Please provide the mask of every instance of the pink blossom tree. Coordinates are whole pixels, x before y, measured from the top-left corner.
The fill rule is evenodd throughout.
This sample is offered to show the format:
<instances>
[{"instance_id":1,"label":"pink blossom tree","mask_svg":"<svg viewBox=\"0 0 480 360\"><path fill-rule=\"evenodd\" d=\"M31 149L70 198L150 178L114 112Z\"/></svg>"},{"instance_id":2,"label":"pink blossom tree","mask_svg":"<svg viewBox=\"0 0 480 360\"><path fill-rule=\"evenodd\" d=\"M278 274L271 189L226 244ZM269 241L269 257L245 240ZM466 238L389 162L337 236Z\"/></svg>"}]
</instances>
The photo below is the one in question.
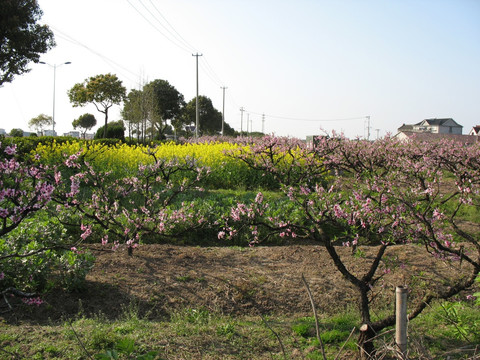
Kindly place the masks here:
<instances>
[{"instance_id":1,"label":"pink blossom tree","mask_svg":"<svg viewBox=\"0 0 480 360\"><path fill-rule=\"evenodd\" d=\"M118 178L112 177L110 172L95 171L88 161L88 156L96 156L92 153L83 154L79 153L66 158L65 164L73 174L67 179L57 178L58 189L53 198L63 216L71 220L77 218L84 236L90 235L93 226L102 233L102 243L106 244L110 241L115 249L122 243L126 244L130 256L139 242L147 238L173 238L204 226L205 217L197 211L192 204L178 204L176 200L180 194L190 191L203 191L198 185L209 170L198 165L194 159L186 158L169 160L154 158L154 162L149 165L139 164L137 174Z\"/></svg>"},{"instance_id":2,"label":"pink blossom tree","mask_svg":"<svg viewBox=\"0 0 480 360\"><path fill-rule=\"evenodd\" d=\"M40 165L28 160L28 156L23 158L17 155L17 148L15 144L4 146L0 142L0 236L1 240L0 259L0 292L3 296L5 302L11 310L7 295L14 295L22 298L25 303L39 305L42 301L36 294L48 271L40 267L28 266L29 261L33 258L43 256L43 263L53 266L53 258L45 255L58 251L62 252L69 251L70 247L78 242L68 243L72 239L46 238L41 239L44 234L39 234L36 238L30 239L18 238L8 239L7 235L14 232L24 222L31 219L39 212L46 210L52 198L55 188L55 183L50 174L56 171L46 166ZM27 287L31 292L26 292ZM22 281L26 278L31 280Z\"/></svg>"},{"instance_id":3,"label":"pink blossom tree","mask_svg":"<svg viewBox=\"0 0 480 360\"><path fill-rule=\"evenodd\" d=\"M8 233L18 227L21 222L29 215L43 208L50 201L54 186L49 180L46 167L40 166L19 161L15 156L17 147L14 145L10 145L3 148L0 142L0 175L0 237Z\"/></svg>"},{"instance_id":4,"label":"pink blossom tree","mask_svg":"<svg viewBox=\"0 0 480 360\"><path fill-rule=\"evenodd\" d=\"M381 330L396 323L394 314L372 321L371 305L375 288L384 275L386 260L390 247L407 244L418 244L418 250L452 266L453 275L442 288L417 291L408 319L414 319L433 299L447 299L472 286L480 271L480 244L478 236L478 224L467 224L459 216L465 207L479 207L480 163L480 146L469 146L453 142L425 143L402 143L389 137L375 142L353 141L341 137L321 138L312 149L286 138L267 137L261 142L232 154L258 170L272 173L282 185L282 189L303 216L300 221L265 216L266 205L257 199L254 204L239 204L233 209L220 236L234 237L240 228L248 227L251 231L252 243L258 242L258 226L266 227L269 235L275 233L285 236L314 239L323 245L338 270L359 292L359 309L363 324L359 340L363 356L372 355L375 351L372 338ZM352 247L354 254L365 246L375 246L376 254L360 272L347 268L337 248L342 245Z\"/></svg>"}]
</instances>

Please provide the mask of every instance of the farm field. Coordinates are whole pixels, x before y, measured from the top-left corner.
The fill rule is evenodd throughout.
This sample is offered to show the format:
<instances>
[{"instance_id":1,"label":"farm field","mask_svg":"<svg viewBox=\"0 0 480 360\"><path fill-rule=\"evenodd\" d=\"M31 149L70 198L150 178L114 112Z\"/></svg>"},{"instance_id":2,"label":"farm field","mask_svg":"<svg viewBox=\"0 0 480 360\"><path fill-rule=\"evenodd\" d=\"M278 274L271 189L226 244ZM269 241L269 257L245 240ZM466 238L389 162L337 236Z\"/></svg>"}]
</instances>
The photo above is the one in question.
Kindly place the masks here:
<instances>
[{"instance_id":1,"label":"farm field","mask_svg":"<svg viewBox=\"0 0 480 360\"><path fill-rule=\"evenodd\" d=\"M450 142L406 144L389 138L369 143L337 138L321 138L312 148L294 139L269 137L238 143L205 142L180 144L164 143L145 147L137 144L62 141L1 143L0 242L0 277L2 328L0 339L0 356L6 359L241 359L292 358L325 359L341 358L386 359L394 357L395 286L408 287L408 311L409 359L465 359L478 357L480 338L479 261L480 205L480 148ZM316 332L311 300L320 317Z\"/></svg>"},{"instance_id":2,"label":"farm field","mask_svg":"<svg viewBox=\"0 0 480 360\"><path fill-rule=\"evenodd\" d=\"M327 334L334 333L337 338L326 344L330 354L336 354L358 321L351 303L355 301L355 291L334 267L322 246L314 245L295 245L247 248L233 247L202 247L163 245L141 245L130 258L122 248L116 252L94 251L97 262L87 277L85 290L79 293L55 292L47 294L44 305L4 314L0 342L2 349L9 352L0 353L2 359L17 358L7 353L17 354L21 358L43 359L66 358L87 358L77 338L72 335L71 325L92 355L110 349L127 339L133 339L138 349L158 352L162 359L260 359L283 358L279 343L262 321L261 315L266 318L272 328L282 336L289 358L320 358L318 343L315 343L311 305L301 278L303 273L309 284L319 313L321 330ZM424 269L423 277L438 279L438 286L442 286L442 274L449 269L430 258L425 258L412 246L393 248L390 254L408 262L410 270L386 274L384 278L384 290L376 302L376 311L383 314L393 311L395 285L401 285L418 269ZM412 347L422 341L424 346L429 346L433 356L463 347L474 349L473 342L479 340L479 334L469 334L468 340L457 337L437 306L431 313L435 313L441 326L437 333L425 331L425 326L432 326L429 312L409 325ZM350 254L350 249L339 248L347 266L360 271L362 266ZM343 355L343 359L356 358L355 335ZM462 309L479 322L480 310L463 302ZM466 358L475 352L465 350L457 353L458 358ZM306 318L312 328L303 331L300 325ZM369 259L376 249L367 249L365 260Z\"/></svg>"}]
</instances>

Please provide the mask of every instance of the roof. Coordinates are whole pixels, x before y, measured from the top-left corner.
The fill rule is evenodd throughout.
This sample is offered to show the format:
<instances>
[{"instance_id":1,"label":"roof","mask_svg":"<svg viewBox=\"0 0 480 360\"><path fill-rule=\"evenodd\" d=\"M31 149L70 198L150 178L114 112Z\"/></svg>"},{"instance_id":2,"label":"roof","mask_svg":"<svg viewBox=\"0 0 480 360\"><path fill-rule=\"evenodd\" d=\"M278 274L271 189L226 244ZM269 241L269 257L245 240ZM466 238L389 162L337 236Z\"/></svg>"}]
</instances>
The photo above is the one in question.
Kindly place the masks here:
<instances>
[{"instance_id":1,"label":"roof","mask_svg":"<svg viewBox=\"0 0 480 360\"><path fill-rule=\"evenodd\" d=\"M415 125L419 125L423 123L426 123L431 126L437 125L435 126L441 126L448 122L452 122L456 124L457 126L462 127L464 127L458 124L451 118L433 118L431 119L426 119Z\"/></svg>"},{"instance_id":2,"label":"roof","mask_svg":"<svg viewBox=\"0 0 480 360\"><path fill-rule=\"evenodd\" d=\"M415 125L410 125L404 124L399 128L398 129L399 132L404 131L413 131L413 126Z\"/></svg>"},{"instance_id":3,"label":"roof","mask_svg":"<svg viewBox=\"0 0 480 360\"><path fill-rule=\"evenodd\" d=\"M480 125L475 125L477 126L474 126L472 130L477 134L480 134Z\"/></svg>"},{"instance_id":4,"label":"roof","mask_svg":"<svg viewBox=\"0 0 480 360\"><path fill-rule=\"evenodd\" d=\"M479 137L474 135L450 134L431 133L427 132L423 132L403 131L395 135L395 137L402 135L412 140L416 140L426 142L430 142L444 140L451 140L459 142L466 144L474 144L480 142Z\"/></svg>"}]
</instances>

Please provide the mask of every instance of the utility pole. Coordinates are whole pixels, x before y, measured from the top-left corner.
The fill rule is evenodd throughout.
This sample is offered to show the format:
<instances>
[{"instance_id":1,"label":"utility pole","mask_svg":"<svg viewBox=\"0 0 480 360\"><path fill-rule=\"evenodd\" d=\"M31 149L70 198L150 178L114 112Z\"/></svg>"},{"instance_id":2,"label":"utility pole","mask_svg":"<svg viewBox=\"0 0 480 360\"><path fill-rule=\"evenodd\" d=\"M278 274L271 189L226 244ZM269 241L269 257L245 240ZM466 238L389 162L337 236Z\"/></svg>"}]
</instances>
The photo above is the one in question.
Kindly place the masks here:
<instances>
[{"instance_id":1,"label":"utility pole","mask_svg":"<svg viewBox=\"0 0 480 360\"><path fill-rule=\"evenodd\" d=\"M225 114L225 90L228 88L226 87L221 87L221 88L223 91L223 103L222 116L222 120L221 135L224 136L224 132Z\"/></svg>"},{"instance_id":2,"label":"utility pole","mask_svg":"<svg viewBox=\"0 0 480 360\"><path fill-rule=\"evenodd\" d=\"M367 134L366 138L368 142L369 141L370 135L370 116L366 116L365 119L366 117L366 126Z\"/></svg>"},{"instance_id":3,"label":"utility pole","mask_svg":"<svg viewBox=\"0 0 480 360\"><path fill-rule=\"evenodd\" d=\"M377 134L376 135L376 136L377 141L379 137L379 133L380 129L375 129Z\"/></svg>"},{"instance_id":4,"label":"utility pole","mask_svg":"<svg viewBox=\"0 0 480 360\"><path fill-rule=\"evenodd\" d=\"M368 121L367 136L367 140L369 140L370 136L370 116L367 116Z\"/></svg>"},{"instance_id":5,"label":"utility pole","mask_svg":"<svg viewBox=\"0 0 480 360\"><path fill-rule=\"evenodd\" d=\"M265 115L263 112L262 117L262 134L265 134L264 128L265 122Z\"/></svg>"},{"instance_id":6,"label":"utility pole","mask_svg":"<svg viewBox=\"0 0 480 360\"><path fill-rule=\"evenodd\" d=\"M243 136L243 112L246 110L242 107L240 108L241 114L241 136Z\"/></svg>"},{"instance_id":7,"label":"utility pole","mask_svg":"<svg viewBox=\"0 0 480 360\"><path fill-rule=\"evenodd\" d=\"M198 71L198 57L203 55L201 54L196 53L191 55L196 57L196 123L195 134L196 138L198 138L199 118L199 98L198 100L199 94L199 90Z\"/></svg>"}]
</instances>

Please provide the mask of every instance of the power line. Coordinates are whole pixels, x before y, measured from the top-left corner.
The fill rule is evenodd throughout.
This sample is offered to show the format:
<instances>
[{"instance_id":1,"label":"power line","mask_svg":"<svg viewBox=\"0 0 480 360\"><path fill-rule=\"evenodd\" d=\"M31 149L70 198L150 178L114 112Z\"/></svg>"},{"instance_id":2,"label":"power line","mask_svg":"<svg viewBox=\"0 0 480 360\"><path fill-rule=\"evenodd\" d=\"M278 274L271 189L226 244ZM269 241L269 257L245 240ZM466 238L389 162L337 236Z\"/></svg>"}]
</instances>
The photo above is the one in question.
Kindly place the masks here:
<instances>
[{"instance_id":1,"label":"power line","mask_svg":"<svg viewBox=\"0 0 480 360\"><path fill-rule=\"evenodd\" d=\"M132 8L134 8L137 13L142 17L159 33L169 41L176 46L186 52L190 53L192 51L177 41L172 40L172 38L166 35L154 24L139 10L129 1L131 0L126 0ZM141 0L139 0L140 3L161 26L165 28L161 23L151 12L143 3Z\"/></svg>"},{"instance_id":2,"label":"power line","mask_svg":"<svg viewBox=\"0 0 480 360\"><path fill-rule=\"evenodd\" d=\"M223 83L214 77L214 76L208 69L203 62L200 62L200 66L203 71L203 72L211 81L215 86L221 86Z\"/></svg>"},{"instance_id":3,"label":"power line","mask_svg":"<svg viewBox=\"0 0 480 360\"><path fill-rule=\"evenodd\" d=\"M142 0L137 0L148 13L170 36L168 36L150 21L138 8L134 6L130 0L126 0L137 12L141 16L164 37L181 49L187 52L198 52L195 47L188 42L171 24L159 10L153 2L152 0L149 1L154 10L164 21L169 27L169 28L165 25L158 18L145 4ZM215 85L219 86L223 85L223 82L213 69L205 57L204 57L202 62L200 62L200 66L207 76Z\"/></svg>"},{"instance_id":4,"label":"power line","mask_svg":"<svg viewBox=\"0 0 480 360\"><path fill-rule=\"evenodd\" d=\"M137 7L133 5L131 1L127 0L127 1L137 12L141 16L156 30L169 41L184 51L189 52L198 52L194 46L193 46L187 41L180 34L171 24L159 10L151 0L149 1L155 11L164 21L170 28L163 24L161 20L148 8L142 0L137 0L148 13L170 36L168 36L165 32L161 30L140 11ZM210 80L217 86L221 86L223 83L219 76L215 72L206 59L199 64L199 65Z\"/></svg>"},{"instance_id":5,"label":"power line","mask_svg":"<svg viewBox=\"0 0 480 360\"><path fill-rule=\"evenodd\" d=\"M143 2L142 0L138 0L140 3L156 22L171 35L180 46L190 52L196 50L194 47L189 44L180 36L180 38L174 33L179 33L175 31L173 32L162 23L152 12ZM163 16L158 10L152 2L151 0L150 1L150 2L154 7L163 19L166 20ZM174 40L168 39L172 42Z\"/></svg>"},{"instance_id":6,"label":"power line","mask_svg":"<svg viewBox=\"0 0 480 360\"><path fill-rule=\"evenodd\" d=\"M84 48L89 51L103 60L109 65L113 67L122 69L132 75L138 77L137 73L133 72L120 64L98 52L89 47L60 30L51 25L47 24L51 29L53 29L56 34L55 35L75 45L80 46ZM137 82L133 80L128 76L120 72L123 76L133 83Z\"/></svg>"},{"instance_id":7,"label":"power line","mask_svg":"<svg viewBox=\"0 0 480 360\"><path fill-rule=\"evenodd\" d=\"M205 70L207 74L215 84L215 85L220 86L222 86L223 82L220 78L215 72L208 62L206 57L204 57L204 70ZM212 75L211 77L209 74L209 73Z\"/></svg>"},{"instance_id":8,"label":"power line","mask_svg":"<svg viewBox=\"0 0 480 360\"><path fill-rule=\"evenodd\" d=\"M69 35L51 25L46 24L55 31L56 35L63 39L86 49L102 59L111 66L122 69L132 75L138 78L138 74L128 69L120 64L87 46ZM281 116L249 111L249 113L262 116L263 120L266 117L288 120L298 121L317 122L349 121L369 118L369 116L362 116L343 118L328 118L320 119L304 118ZM205 58L205 66L202 66L205 71L205 74L217 85L222 85L223 83ZM234 98L232 92L228 92L228 100L236 107L238 107L237 103ZM128 76L121 74L126 78L133 83L139 82L137 80L133 80ZM241 127L243 123L243 115L244 109L243 107L239 110L242 112ZM127 1L138 11L128 0ZM148 21L141 13L140 14ZM197 54L197 60L199 55Z\"/></svg>"},{"instance_id":9,"label":"power line","mask_svg":"<svg viewBox=\"0 0 480 360\"><path fill-rule=\"evenodd\" d=\"M367 116L361 116L345 118L339 118L319 119L314 119L300 118L290 117L280 116L262 113L258 113L256 112L250 111L250 113L258 115L267 116L273 118L283 119L288 120L302 121L317 122L322 122L339 121L343 121L358 120L367 118Z\"/></svg>"},{"instance_id":10,"label":"power line","mask_svg":"<svg viewBox=\"0 0 480 360\"><path fill-rule=\"evenodd\" d=\"M176 35L178 35L177 39L179 39L189 48L196 52L196 48L186 41L181 35L171 24L163 15L158 9L152 0L149 0L151 4L155 10L170 27Z\"/></svg>"},{"instance_id":11,"label":"power line","mask_svg":"<svg viewBox=\"0 0 480 360\"><path fill-rule=\"evenodd\" d=\"M155 22L159 24L165 31L163 31L157 26L136 6L130 0L126 0L129 5L151 26L166 39L182 50L189 53L196 49L196 48L187 41L181 35L165 17L159 10L151 0L149 1L154 10L165 22L170 28L163 24L161 20L148 8L142 0L138 0L139 3ZM69 41L75 44L83 47L101 58L105 61L118 67L123 69L138 78L138 75L112 60L74 39L68 35L51 26L49 26L57 32L64 35L65 40ZM207 77L217 86L223 86L223 82L213 69L205 57L204 56L204 61L200 62L200 66ZM135 84L135 82L126 75L125 77Z\"/></svg>"}]
</instances>

